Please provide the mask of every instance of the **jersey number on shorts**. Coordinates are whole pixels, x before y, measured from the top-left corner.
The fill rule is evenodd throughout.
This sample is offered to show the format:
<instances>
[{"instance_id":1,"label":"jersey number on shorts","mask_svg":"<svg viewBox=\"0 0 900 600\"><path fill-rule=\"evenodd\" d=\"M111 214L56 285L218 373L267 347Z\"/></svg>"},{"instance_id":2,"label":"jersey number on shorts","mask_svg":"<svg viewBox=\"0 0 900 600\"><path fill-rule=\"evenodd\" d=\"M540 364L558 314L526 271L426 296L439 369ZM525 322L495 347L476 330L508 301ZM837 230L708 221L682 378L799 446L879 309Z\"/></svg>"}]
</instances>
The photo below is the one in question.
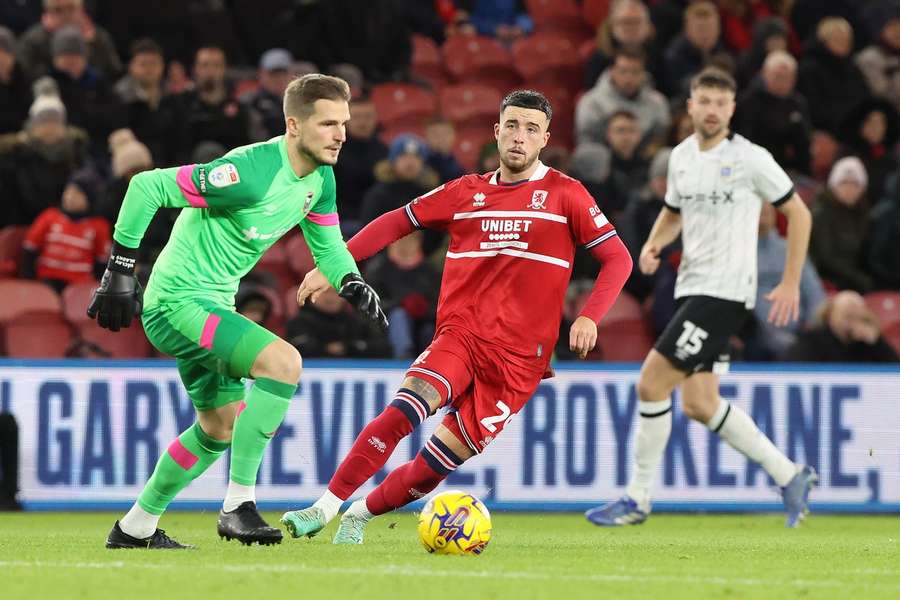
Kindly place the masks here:
<instances>
[{"instance_id":1,"label":"jersey number on shorts","mask_svg":"<svg viewBox=\"0 0 900 600\"><path fill-rule=\"evenodd\" d=\"M708 332L692 323L691 321L685 320L683 324L684 331L676 342L676 347L686 353L692 355L698 354L702 348L704 342L709 336Z\"/></svg>"},{"instance_id":2,"label":"jersey number on shorts","mask_svg":"<svg viewBox=\"0 0 900 600\"><path fill-rule=\"evenodd\" d=\"M502 401L498 399L496 405L501 414L494 416L481 419L480 423L486 430L492 433L496 432L497 428L494 424L503 423L511 416L510 408Z\"/></svg>"}]
</instances>

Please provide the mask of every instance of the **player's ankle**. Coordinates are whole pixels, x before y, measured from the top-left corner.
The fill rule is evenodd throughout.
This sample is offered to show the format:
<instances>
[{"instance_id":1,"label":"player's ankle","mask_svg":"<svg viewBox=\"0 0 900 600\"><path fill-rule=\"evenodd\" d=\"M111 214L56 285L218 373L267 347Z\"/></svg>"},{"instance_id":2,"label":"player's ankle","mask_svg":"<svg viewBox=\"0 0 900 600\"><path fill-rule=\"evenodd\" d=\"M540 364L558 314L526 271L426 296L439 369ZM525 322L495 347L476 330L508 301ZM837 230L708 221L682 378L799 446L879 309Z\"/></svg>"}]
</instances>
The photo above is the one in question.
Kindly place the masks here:
<instances>
[{"instance_id":1,"label":"player's ankle","mask_svg":"<svg viewBox=\"0 0 900 600\"><path fill-rule=\"evenodd\" d=\"M337 515L344 501L329 490L326 491L312 506L319 508L323 513L325 522L328 523Z\"/></svg>"},{"instance_id":2,"label":"player's ankle","mask_svg":"<svg viewBox=\"0 0 900 600\"><path fill-rule=\"evenodd\" d=\"M251 485L249 486L240 484L230 480L226 496L223 502L223 512L230 512L234 510L244 503L249 501L255 503L255 486Z\"/></svg>"},{"instance_id":3,"label":"player's ankle","mask_svg":"<svg viewBox=\"0 0 900 600\"><path fill-rule=\"evenodd\" d=\"M365 498L359 499L353 502L344 514L344 516L352 516L365 521L371 520L374 516L368 509Z\"/></svg>"}]
</instances>

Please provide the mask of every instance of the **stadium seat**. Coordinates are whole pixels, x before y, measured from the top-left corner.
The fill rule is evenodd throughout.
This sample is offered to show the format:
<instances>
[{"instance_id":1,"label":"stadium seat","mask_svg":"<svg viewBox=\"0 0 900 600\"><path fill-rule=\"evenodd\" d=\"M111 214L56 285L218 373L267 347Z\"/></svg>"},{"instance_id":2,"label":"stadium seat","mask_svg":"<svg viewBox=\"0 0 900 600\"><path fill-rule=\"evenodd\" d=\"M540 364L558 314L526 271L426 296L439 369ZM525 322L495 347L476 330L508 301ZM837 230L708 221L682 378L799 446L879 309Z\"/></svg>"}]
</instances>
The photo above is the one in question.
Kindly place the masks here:
<instances>
[{"instance_id":1,"label":"stadium seat","mask_svg":"<svg viewBox=\"0 0 900 600\"><path fill-rule=\"evenodd\" d=\"M426 128L424 122L417 124L412 124L400 125L383 128L379 136L382 142L388 145L398 136L402 134L414 134L424 139Z\"/></svg>"},{"instance_id":2,"label":"stadium seat","mask_svg":"<svg viewBox=\"0 0 900 600\"><path fill-rule=\"evenodd\" d=\"M514 87L521 81L512 68L512 58L508 50L495 39L482 36L455 36L448 39L442 47L445 69L455 82L481 83L494 87L502 94Z\"/></svg>"},{"instance_id":3,"label":"stadium seat","mask_svg":"<svg viewBox=\"0 0 900 600\"><path fill-rule=\"evenodd\" d=\"M43 311L61 313L61 299L54 290L45 284L30 280L12 279L0 280L0 323L5 323L17 318L24 313L32 311Z\"/></svg>"},{"instance_id":4,"label":"stadium seat","mask_svg":"<svg viewBox=\"0 0 900 600\"><path fill-rule=\"evenodd\" d=\"M82 322L75 324L78 340L83 342L79 348L82 356L101 358L132 359L145 358L151 355L151 345L147 339L139 319L135 319L130 326L115 332L102 328L93 321Z\"/></svg>"},{"instance_id":5,"label":"stadium seat","mask_svg":"<svg viewBox=\"0 0 900 600\"><path fill-rule=\"evenodd\" d=\"M553 34L536 34L517 40L512 47L513 60L520 76L530 85L542 84L564 86L574 89L580 89L583 77L581 60L575 45L564 36Z\"/></svg>"},{"instance_id":6,"label":"stadium seat","mask_svg":"<svg viewBox=\"0 0 900 600\"><path fill-rule=\"evenodd\" d=\"M287 249L289 242L289 238L298 235L292 232L279 240L264 253L254 268L272 275L276 280L278 289L284 289L296 283L296 276L289 264L287 256Z\"/></svg>"},{"instance_id":7,"label":"stadium seat","mask_svg":"<svg viewBox=\"0 0 900 600\"><path fill-rule=\"evenodd\" d=\"M77 283L68 285L62 292L62 306L63 314L66 320L74 325L84 322L93 321L87 316L86 311L91 299L92 295L98 284L95 280L90 282Z\"/></svg>"},{"instance_id":8,"label":"stadium seat","mask_svg":"<svg viewBox=\"0 0 900 600\"><path fill-rule=\"evenodd\" d=\"M412 46L411 71L414 77L424 80L437 90L447 82L447 76L444 70L440 48L432 39L415 33L412 37Z\"/></svg>"},{"instance_id":9,"label":"stadium seat","mask_svg":"<svg viewBox=\"0 0 900 600\"><path fill-rule=\"evenodd\" d=\"M478 84L459 84L448 86L441 90L440 97L440 110L442 115L458 125L474 126L481 126L490 129L497 120L502 97L494 88Z\"/></svg>"},{"instance_id":10,"label":"stadium seat","mask_svg":"<svg viewBox=\"0 0 900 600\"><path fill-rule=\"evenodd\" d=\"M22 244L27 232L27 227L23 226L8 226L0 230L0 278L13 278L17 276L21 265L22 249Z\"/></svg>"},{"instance_id":11,"label":"stadium seat","mask_svg":"<svg viewBox=\"0 0 900 600\"><path fill-rule=\"evenodd\" d=\"M611 0L582 0L581 12L583 20L591 27L595 29L599 27L606 19L609 13Z\"/></svg>"},{"instance_id":12,"label":"stadium seat","mask_svg":"<svg viewBox=\"0 0 900 600\"><path fill-rule=\"evenodd\" d=\"M883 329L883 336L899 355L900 353L900 322L899 322Z\"/></svg>"},{"instance_id":13,"label":"stadium seat","mask_svg":"<svg viewBox=\"0 0 900 600\"><path fill-rule=\"evenodd\" d=\"M550 145L564 146L571 151L574 145L574 118L575 96L572 88L560 85L555 85L538 82L529 87L544 94L550 102L553 109L553 117L550 128L551 136Z\"/></svg>"},{"instance_id":14,"label":"stadium seat","mask_svg":"<svg viewBox=\"0 0 900 600\"><path fill-rule=\"evenodd\" d=\"M296 301L296 295L300 285L294 285L286 291L283 298L284 304L284 315L285 323L293 318L300 311Z\"/></svg>"},{"instance_id":15,"label":"stadium seat","mask_svg":"<svg viewBox=\"0 0 900 600\"><path fill-rule=\"evenodd\" d=\"M73 335L71 326L65 321L60 313L55 311L30 311L18 315L15 320L4 324L4 348L6 355L15 358L64 358L72 345Z\"/></svg>"},{"instance_id":16,"label":"stadium seat","mask_svg":"<svg viewBox=\"0 0 900 600\"><path fill-rule=\"evenodd\" d=\"M456 133L454 155L467 172L475 172L477 168L478 156L484 144L493 140L493 130L481 126L460 128Z\"/></svg>"},{"instance_id":17,"label":"stadium seat","mask_svg":"<svg viewBox=\"0 0 900 600\"><path fill-rule=\"evenodd\" d=\"M302 280L306 273L315 268L315 262L303 236L296 236L289 240L286 248L287 260L289 265L297 280Z\"/></svg>"},{"instance_id":18,"label":"stadium seat","mask_svg":"<svg viewBox=\"0 0 900 600\"><path fill-rule=\"evenodd\" d=\"M581 8L575 0L525 0L526 8L534 24L534 34L552 33L563 36L576 44L593 36L596 26L592 27L584 19Z\"/></svg>"},{"instance_id":19,"label":"stadium seat","mask_svg":"<svg viewBox=\"0 0 900 600\"><path fill-rule=\"evenodd\" d=\"M614 320L608 323L605 318L598 327L598 338L597 342L601 360L609 362L641 362L653 346L654 340L649 324L642 319Z\"/></svg>"},{"instance_id":20,"label":"stadium seat","mask_svg":"<svg viewBox=\"0 0 900 600\"><path fill-rule=\"evenodd\" d=\"M887 328L900 323L900 292L894 291L878 291L865 294L865 300L867 305L877 316L883 328Z\"/></svg>"},{"instance_id":21,"label":"stadium seat","mask_svg":"<svg viewBox=\"0 0 900 600\"><path fill-rule=\"evenodd\" d=\"M622 291L617 298L614 304L603 318L602 323L611 323L617 321L626 321L641 320L645 317L641 304L631 295L628 292Z\"/></svg>"},{"instance_id":22,"label":"stadium seat","mask_svg":"<svg viewBox=\"0 0 900 600\"><path fill-rule=\"evenodd\" d=\"M437 101L434 93L416 85L401 83L385 83L374 86L371 96L378 112L379 120L385 127L420 123L436 113Z\"/></svg>"}]
</instances>

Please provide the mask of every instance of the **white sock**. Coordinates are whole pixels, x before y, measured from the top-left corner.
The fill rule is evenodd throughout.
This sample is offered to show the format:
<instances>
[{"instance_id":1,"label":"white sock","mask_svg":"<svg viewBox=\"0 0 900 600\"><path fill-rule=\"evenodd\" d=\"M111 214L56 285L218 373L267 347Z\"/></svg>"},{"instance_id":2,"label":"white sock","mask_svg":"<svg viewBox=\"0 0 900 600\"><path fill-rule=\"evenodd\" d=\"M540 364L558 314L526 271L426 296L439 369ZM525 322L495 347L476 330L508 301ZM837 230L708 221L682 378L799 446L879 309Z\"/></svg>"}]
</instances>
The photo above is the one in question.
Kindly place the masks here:
<instances>
[{"instance_id":1,"label":"white sock","mask_svg":"<svg viewBox=\"0 0 900 600\"><path fill-rule=\"evenodd\" d=\"M313 504L313 506L321 509L324 514L326 523L331 521L338 513L344 501L328 490Z\"/></svg>"},{"instance_id":2,"label":"white sock","mask_svg":"<svg viewBox=\"0 0 900 600\"><path fill-rule=\"evenodd\" d=\"M141 508L137 502L136 502L129 511L119 522L120 529L128 535L140 539L144 539L150 537L156 531L161 515L154 515Z\"/></svg>"},{"instance_id":3,"label":"white sock","mask_svg":"<svg viewBox=\"0 0 900 600\"><path fill-rule=\"evenodd\" d=\"M757 461L779 486L783 487L793 478L798 471L798 466L785 456L759 429L755 423L746 412L720 398L719 407L707 426L737 450L752 460Z\"/></svg>"},{"instance_id":4,"label":"white sock","mask_svg":"<svg viewBox=\"0 0 900 600\"><path fill-rule=\"evenodd\" d=\"M359 499L353 502L344 514L347 515L352 515L365 521L371 520L374 516L368 511L364 497L363 499Z\"/></svg>"},{"instance_id":5,"label":"white sock","mask_svg":"<svg viewBox=\"0 0 900 600\"><path fill-rule=\"evenodd\" d=\"M659 402L638 402L639 419L634 444L634 471L626 491L627 495L634 499L642 510L649 513L651 488L654 481L672 429L671 397Z\"/></svg>"},{"instance_id":6,"label":"white sock","mask_svg":"<svg viewBox=\"0 0 900 600\"><path fill-rule=\"evenodd\" d=\"M223 511L230 512L234 510L243 503L248 501L255 502L255 486L248 486L240 484L230 480L229 483L226 496L223 503Z\"/></svg>"}]
</instances>

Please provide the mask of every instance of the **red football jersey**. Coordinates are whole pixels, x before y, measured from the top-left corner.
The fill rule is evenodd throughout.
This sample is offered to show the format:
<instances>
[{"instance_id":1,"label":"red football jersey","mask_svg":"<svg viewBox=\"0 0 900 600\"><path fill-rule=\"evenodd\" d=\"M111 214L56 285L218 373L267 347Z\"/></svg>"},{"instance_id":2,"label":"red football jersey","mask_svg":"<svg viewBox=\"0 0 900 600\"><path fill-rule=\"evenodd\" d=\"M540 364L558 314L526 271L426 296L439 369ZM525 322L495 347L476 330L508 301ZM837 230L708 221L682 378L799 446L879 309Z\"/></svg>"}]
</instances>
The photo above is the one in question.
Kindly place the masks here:
<instances>
[{"instance_id":1,"label":"red football jersey","mask_svg":"<svg viewBox=\"0 0 900 600\"><path fill-rule=\"evenodd\" d=\"M576 245L591 249L617 234L585 188L577 181L556 170L541 164L529 180L513 184L499 184L497 172L480 175L467 175L447 183L416 199L406 206L406 212L414 226L448 231L450 237L437 312L437 328L456 326L464 328L479 337L505 347L518 354L549 360L558 337L564 299L571 274Z\"/></svg>"},{"instance_id":2,"label":"red football jersey","mask_svg":"<svg viewBox=\"0 0 900 600\"><path fill-rule=\"evenodd\" d=\"M42 212L28 230L23 245L26 249L35 250L40 253L37 264L37 278L42 279L58 279L72 283L93 280L93 267L95 261L105 262L110 250L111 236L109 223L101 217L86 217L74 221L58 208L52 207Z\"/></svg>"}]
</instances>

